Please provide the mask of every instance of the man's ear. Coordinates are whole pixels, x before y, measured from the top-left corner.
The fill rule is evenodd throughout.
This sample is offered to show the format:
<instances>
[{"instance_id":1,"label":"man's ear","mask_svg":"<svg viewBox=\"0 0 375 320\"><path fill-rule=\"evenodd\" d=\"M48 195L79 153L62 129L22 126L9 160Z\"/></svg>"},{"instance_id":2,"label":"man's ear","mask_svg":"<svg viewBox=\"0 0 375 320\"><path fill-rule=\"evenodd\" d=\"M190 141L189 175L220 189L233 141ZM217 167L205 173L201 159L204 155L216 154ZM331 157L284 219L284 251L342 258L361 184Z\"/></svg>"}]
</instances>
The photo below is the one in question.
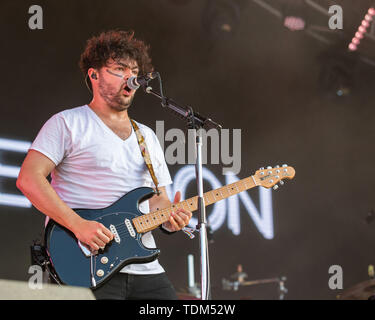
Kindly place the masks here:
<instances>
[{"instance_id":1,"label":"man's ear","mask_svg":"<svg viewBox=\"0 0 375 320\"><path fill-rule=\"evenodd\" d=\"M98 79L98 73L94 68L90 68L88 71L88 75L91 79L96 80Z\"/></svg>"}]
</instances>

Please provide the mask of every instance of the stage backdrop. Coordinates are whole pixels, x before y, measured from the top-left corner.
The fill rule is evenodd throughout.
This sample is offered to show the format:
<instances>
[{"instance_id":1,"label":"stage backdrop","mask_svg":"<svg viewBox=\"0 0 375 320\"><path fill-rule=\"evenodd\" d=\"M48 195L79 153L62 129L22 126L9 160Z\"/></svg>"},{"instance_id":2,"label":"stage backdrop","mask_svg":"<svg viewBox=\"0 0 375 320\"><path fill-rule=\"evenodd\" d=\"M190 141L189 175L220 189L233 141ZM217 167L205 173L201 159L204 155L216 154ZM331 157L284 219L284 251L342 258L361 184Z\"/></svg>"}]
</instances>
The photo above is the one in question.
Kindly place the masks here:
<instances>
[{"instance_id":1,"label":"stage backdrop","mask_svg":"<svg viewBox=\"0 0 375 320\"><path fill-rule=\"evenodd\" d=\"M212 36L205 28L203 12L205 1L191 1L182 6L169 1L36 1L5 1L1 2L0 30L2 42L0 142L0 206L2 257L0 267L0 278L27 281L30 277L30 243L41 236L44 215L31 207L15 186L17 173L28 147L45 121L59 111L88 103L91 99L78 66L79 57L88 38L102 31L116 28L135 31L135 36L150 43L154 68L161 73L166 94L182 104L188 105L229 129L230 155L240 157L240 169L235 176L223 175L222 167L228 167L220 157L220 164L211 164L213 155L209 153L205 171L205 190L251 175L260 167L288 164L296 169L296 177L276 191L255 188L235 198L207 208L211 229L209 249L212 295L213 299L279 299L277 284L242 287L237 291L223 290L222 279L229 279L241 263L250 280L286 276L287 299L334 299L343 291L329 289L329 268L333 265L342 266L344 290L368 278L367 266L374 263L375 225L365 220L374 207L374 122L373 67L358 62L356 82L350 94L344 97L336 97L322 92L319 82L323 63L316 57L331 48L302 32L292 32L282 26L282 22L250 0L241 12L236 32L232 37ZM186 292L188 284L187 254L193 254L195 259L195 280L199 282L200 251L198 233L192 241L182 232L169 237L157 230L153 233L161 250L160 260L178 292ZM157 121L164 121L163 131L159 126L158 136L162 138L170 129L177 128L185 132L186 124L163 109L157 99L139 90L129 112L132 117L157 131ZM194 172L194 168L181 164L169 164L175 188L185 188L185 198L196 194L194 179L184 179ZM361 7L352 12L345 21L344 30L350 36L368 8L361 1ZM43 29L29 29L30 7L36 4L43 8ZM241 153L234 155L236 138L234 129L240 129ZM174 142L164 139L164 151Z\"/></svg>"}]
</instances>

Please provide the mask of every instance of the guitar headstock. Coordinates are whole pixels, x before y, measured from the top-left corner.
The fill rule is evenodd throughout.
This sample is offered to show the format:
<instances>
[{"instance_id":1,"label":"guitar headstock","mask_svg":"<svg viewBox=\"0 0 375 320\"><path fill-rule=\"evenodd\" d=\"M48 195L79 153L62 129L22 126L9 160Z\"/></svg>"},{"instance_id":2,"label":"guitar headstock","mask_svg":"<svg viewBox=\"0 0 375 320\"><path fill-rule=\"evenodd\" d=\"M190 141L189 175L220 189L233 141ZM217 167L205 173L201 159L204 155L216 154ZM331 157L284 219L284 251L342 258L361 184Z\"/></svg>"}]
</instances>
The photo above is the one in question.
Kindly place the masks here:
<instances>
[{"instance_id":1,"label":"guitar headstock","mask_svg":"<svg viewBox=\"0 0 375 320\"><path fill-rule=\"evenodd\" d=\"M295 175L295 171L293 167L288 166L285 164L281 166L275 166L274 168L270 167L265 168L261 168L257 170L253 177L257 185L262 187L269 188L273 187L275 191L278 187L277 183L284 184L283 180L288 179L293 179Z\"/></svg>"}]
</instances>

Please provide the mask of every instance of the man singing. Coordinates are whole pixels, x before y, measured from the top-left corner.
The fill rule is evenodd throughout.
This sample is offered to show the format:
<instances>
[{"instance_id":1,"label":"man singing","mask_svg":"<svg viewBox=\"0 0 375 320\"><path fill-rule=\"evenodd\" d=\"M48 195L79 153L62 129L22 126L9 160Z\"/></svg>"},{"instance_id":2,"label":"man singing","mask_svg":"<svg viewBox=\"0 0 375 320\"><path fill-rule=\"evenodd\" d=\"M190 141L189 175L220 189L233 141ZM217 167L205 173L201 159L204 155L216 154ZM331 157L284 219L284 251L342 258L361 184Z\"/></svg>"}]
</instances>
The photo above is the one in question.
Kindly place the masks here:
<instances>
[{"instance_id":1,"label":"man singing","mask_svg":"<svg viewBox=\"0 0 375 320\"><path fill-rule=\"evenodd\" d=\"M93 94L91 102L87 105L65 110L54 115L45 123L33 143L23 163L17 182L17 186L36 208L61 225L72 231L78 240L90 247L93 252L104 248L115 236L100 222L84 220L70 208L94 209L107 207L131 190L143 186L156 188L143 158L134 129L128 114L128 110L132 103L135 91L127 87L129 77L149 72L153 69L146 44L142 41L135 39L133 32L119 31L109 31L89 39L80 60L80 67ZM177 299L175 292L158 260L148 263L127 265L107 282L93 292L97 299ZM161 193L140 204L140 210L145 213L168 207L172 205L166 194L165 186L172 183L162 150L155 134L149 127L135 122L144 137ZM180 230L189 223L192 212L179 208L162 227L171 233ZM147 247L156 247L151 231L143 235L143 244ZM176 192L174 203L180 202L180 193ZM51 183L46 179L51 172Z\"/></svg>"}]
</instances>

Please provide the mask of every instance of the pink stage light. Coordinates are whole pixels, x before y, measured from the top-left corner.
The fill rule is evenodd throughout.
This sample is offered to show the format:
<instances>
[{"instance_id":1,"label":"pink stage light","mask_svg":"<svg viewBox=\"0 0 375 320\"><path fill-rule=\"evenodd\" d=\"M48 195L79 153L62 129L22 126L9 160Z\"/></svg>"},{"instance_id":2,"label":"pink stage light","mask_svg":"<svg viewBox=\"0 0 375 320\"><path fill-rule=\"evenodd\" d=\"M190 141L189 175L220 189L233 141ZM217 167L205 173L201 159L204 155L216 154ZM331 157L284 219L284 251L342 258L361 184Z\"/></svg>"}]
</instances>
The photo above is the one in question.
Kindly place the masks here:
<instances>
[{"instance_id":1,"label":"pink stage light","mask_svg":"<svg viewBox=\"0 0 375 320\"><path fill-rule=\"evenodd\" d=\"M366 28L361 25L358 29L358 31L364 34L364 32L365 34L367 30L366 29Z\"/></svg>"},{"instance_id":2,"label":"pink stage light","mask_svg":"<svg viewBox=\"0 0 375 320\"><path fill-rule=\"evenodd\" d=\"M293 31L297 31L302 30L305 28L305 22L302 18L290 16L286 17L285 16L284 25L284 26Z\"/></svg>"},{"instance_id":3,"label":"pink stage light","mask_svg":"<svg viewBox=\"0 0 375 320\"><path fill-rule=\"evenodd\" d=\"M360 43L360 39L359 39L355 37L355 38L352 39L352 43L353 43L358 46Z\"/></svg>"},{"instance_id":4,"label":"pink stage light","mask_svg":"<svg viewBox=\"0 0 375 320\"><path fill-rule=\"evenodd\" d=\"M356 32L355 35L356 38L361 39L365 36L362 35L364 34L360 32Z\"/></svg>"},{"instance_id":5,"label":"pink stage light","mask_svg":"<svg viewBox=\"0 0 375 320\"><path fill-rule=\"evenodd\" d=\"M355 36L352 40L348 47L350 51L355 51L357 50L360 43L361 39L363 39L364 35L367 31L367 29L370 25L375 15L375 9L373 8L369 8L367 13L362 21L360 26L359 26L358 30L355 34Z\"/></svg>"},{"instance_id":6,"label":"pink stage light","mask_svg":"<svg viewBox=\"0 0 375 320\"><path fill-rule=\"evenodd\" d=\"M363 27L368 28L370 24L368 21L364 20L363 20L361 24Z\"/></svg>"},{"instance_id":7,"label":"pink stage light","mask_svg":"<svg viewBox=\"0 0 375 320\"><path fill-rule=\"evenodd\" d=\"M356 51L357 50L357 46L353 43L350 43L348 47L350 51Z\"/></svg>"}]
</instances>

